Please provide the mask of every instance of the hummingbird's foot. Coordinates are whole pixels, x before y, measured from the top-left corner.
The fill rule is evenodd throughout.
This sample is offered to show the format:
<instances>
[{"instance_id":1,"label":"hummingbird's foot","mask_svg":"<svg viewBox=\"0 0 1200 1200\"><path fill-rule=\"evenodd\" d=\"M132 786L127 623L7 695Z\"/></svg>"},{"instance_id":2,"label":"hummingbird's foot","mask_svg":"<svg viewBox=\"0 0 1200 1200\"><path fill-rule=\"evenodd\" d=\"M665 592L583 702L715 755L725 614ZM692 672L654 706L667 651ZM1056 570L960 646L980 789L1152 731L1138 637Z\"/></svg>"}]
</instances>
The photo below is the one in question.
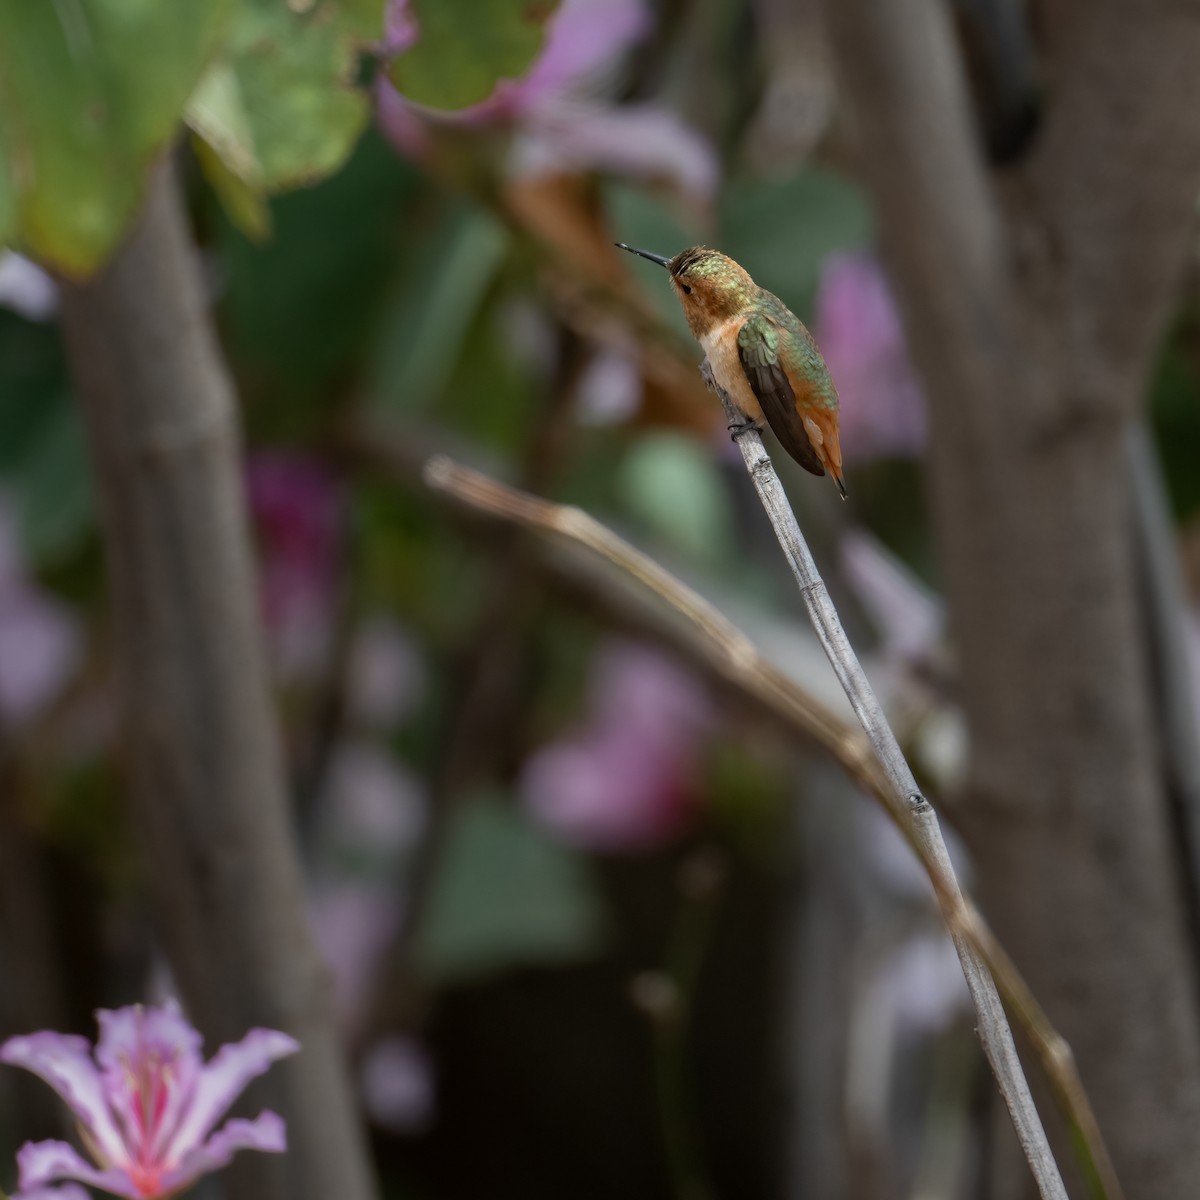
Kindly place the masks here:
<instances>
[{"instance_id":1,"label":"hummingbird's foot","mask_svg":"<svg viewBox=\"0 0 1200 1200\"><path fill-rule=\"evenodd\" d=\"M726 426L731 435L731 440L737 441L742 435L752 430L761 432L761 428L757 421L748 419L741 422L731 423Z\"/></svg>"}]
</instances>

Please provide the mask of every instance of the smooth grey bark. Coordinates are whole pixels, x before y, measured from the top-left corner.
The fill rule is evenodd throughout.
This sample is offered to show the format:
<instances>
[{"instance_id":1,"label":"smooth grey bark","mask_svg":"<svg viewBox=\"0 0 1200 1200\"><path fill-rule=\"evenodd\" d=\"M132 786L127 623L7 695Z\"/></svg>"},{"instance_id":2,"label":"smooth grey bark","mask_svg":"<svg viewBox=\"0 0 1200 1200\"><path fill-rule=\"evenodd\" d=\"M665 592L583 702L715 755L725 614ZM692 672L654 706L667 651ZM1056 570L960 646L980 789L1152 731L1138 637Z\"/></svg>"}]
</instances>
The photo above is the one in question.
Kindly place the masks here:
<instances>
[{"instance_id":1,"label":"smooth grey bark","mask_svg":"<svg viewBox=\"0 0 1200 1200\"><path fill-rule=\"evenodd\" d=\"M167 160L156 169L139 223L109 266L89 282L63 287L63 318L71 366L83 407L101 507L116 630L134 823L143 835L144 861L165 949L188 1007L213 1048L257 1025L287 1030L303 1044L300 1054L274 1067L257 1095L287 1117L290 1148L286 1156L242 1155L232 1176L238 1195L296 1200L373 1200L375 1189L330 1011L326 974L307 927L300 869L289 818L283 765L262 642L233 393L211 326L172 166Z\"/></svg>"},{"instance_id":2,"label":"smooth grey bark","mask_svg":"<svg viewBox=\"0 0 1200 1200\"><path fill-rule=\"evenodd\" d=\"M1189 1194L1200 1172L1200 1057L1195 952L1186 928L1180 857L1172 846L1138 603L1125 437L1184 264L1200 174L1200 11L1195 4L1057 1L1046 11L1046 117L1035 151L1019 168L993 179L979 157L945 7L934 0L829 0L827 10L843 86L856 116L862 175L873 195L910 342L926 382L932 411L932 504L971 734L971 789L961 820L976 852L984 910L1058 1028L1072 1045L1121 1177L1133 1195L1158 1200Z\"/></svg>"}]
</instances>

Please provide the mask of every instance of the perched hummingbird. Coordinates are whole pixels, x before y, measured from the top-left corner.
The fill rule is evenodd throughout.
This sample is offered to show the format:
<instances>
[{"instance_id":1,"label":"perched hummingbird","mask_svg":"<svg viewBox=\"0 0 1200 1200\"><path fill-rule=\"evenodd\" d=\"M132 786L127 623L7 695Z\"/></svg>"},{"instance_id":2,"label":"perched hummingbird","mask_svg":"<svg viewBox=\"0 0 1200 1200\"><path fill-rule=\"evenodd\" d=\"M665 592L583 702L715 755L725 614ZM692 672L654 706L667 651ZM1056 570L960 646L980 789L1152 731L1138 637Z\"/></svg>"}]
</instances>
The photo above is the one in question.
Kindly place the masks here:
<instances>
[{"instance_id":1,"label":"perched hummingbird","mask_svg":"<svg viewBox=\"0 0 1200 1200\"><path fill-rule=\"evenodd\" d=\"M721 253L702 246L690 247L670 259L617 242L618 247L666 267L692 333L706 353L714 377L744 415L746 426L731 427L735 434L751 425L759 428L764 417L781 445L803 468L818 476L830 472L843 498L842 459L838 433L838 396L827 366L810 332L779 298L757 285L738 263Z\"/></svg>"}]
</instances>

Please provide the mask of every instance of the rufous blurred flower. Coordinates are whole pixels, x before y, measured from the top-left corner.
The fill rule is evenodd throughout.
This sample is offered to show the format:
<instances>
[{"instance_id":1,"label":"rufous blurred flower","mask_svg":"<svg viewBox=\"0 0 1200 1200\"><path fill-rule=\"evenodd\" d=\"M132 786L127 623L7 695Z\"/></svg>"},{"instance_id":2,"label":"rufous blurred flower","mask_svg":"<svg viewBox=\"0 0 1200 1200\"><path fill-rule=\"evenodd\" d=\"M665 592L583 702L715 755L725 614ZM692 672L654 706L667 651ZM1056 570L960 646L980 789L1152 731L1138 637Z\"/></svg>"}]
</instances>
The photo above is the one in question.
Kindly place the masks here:
<instances>
[{"instance_id":1,"label":"rufous blurred flower","mask_svg":"<svg viewBox=\"0 0 1200 1200\"><path fill-rule=\"evenodd\" d=\"M207 1064L201 1059L201 1035L186 1020L175 1003L159 1007L134 1006L96 1013L101 1033L94 1055L86 1038L47 1031L11 1038L0 1047L0 1061L27 1069L48 1082L68 1104L78 1120L81 1136L96 1165L85 1160L68 1143L52 1140L25 1144L17 1154L22 1200L41 1195L56 1181L75 1180L131 1200L172 1196L202 1176L226 1165L238 1149L284 1152L287 1138L283 1118L267 1110L253 1120L231 1119L215 1132L214 1127L246 1085L276 1060L299 1051L299 1043L280 1031L252 1029L240 1042L223 1046ZM69 1200L70 1190L63 1188L48 1193Z\"/></svg>"},{"instance_id":2,"label":"rufous blurred flower","mask_svg":"<svg viewBox=\"0 0 1200 1200\"><path fill-rule=\"evenodd\" d=\"M876 259L867 253L831 253L823 263L815 307L814 333L839 391L841 443L846 461L921 456L927 440L927 420L924 393L910 358L900 320L885 274Z\"/></svg>"}]
</instances>

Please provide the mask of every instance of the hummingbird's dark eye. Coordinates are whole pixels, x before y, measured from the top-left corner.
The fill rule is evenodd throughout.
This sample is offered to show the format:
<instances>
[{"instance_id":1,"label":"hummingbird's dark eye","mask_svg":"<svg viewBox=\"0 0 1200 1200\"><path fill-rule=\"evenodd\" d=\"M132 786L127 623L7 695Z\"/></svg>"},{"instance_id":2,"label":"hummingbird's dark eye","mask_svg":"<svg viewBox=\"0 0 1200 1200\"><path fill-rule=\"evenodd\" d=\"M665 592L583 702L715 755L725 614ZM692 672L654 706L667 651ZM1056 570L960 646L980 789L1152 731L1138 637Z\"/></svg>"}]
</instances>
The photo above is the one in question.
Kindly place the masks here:
<instances>
[{"instance_id":1,"label":"hummingbird's dark eye","mask_svg":"<svg viewBox=\"0 0 1200 1200\"><path fill-rule=\"evenodd\" d=\"M692 290L691 287L685 284L680 284L681 288L684 293L690 295Z\"/></svg>"}]
</instances>

